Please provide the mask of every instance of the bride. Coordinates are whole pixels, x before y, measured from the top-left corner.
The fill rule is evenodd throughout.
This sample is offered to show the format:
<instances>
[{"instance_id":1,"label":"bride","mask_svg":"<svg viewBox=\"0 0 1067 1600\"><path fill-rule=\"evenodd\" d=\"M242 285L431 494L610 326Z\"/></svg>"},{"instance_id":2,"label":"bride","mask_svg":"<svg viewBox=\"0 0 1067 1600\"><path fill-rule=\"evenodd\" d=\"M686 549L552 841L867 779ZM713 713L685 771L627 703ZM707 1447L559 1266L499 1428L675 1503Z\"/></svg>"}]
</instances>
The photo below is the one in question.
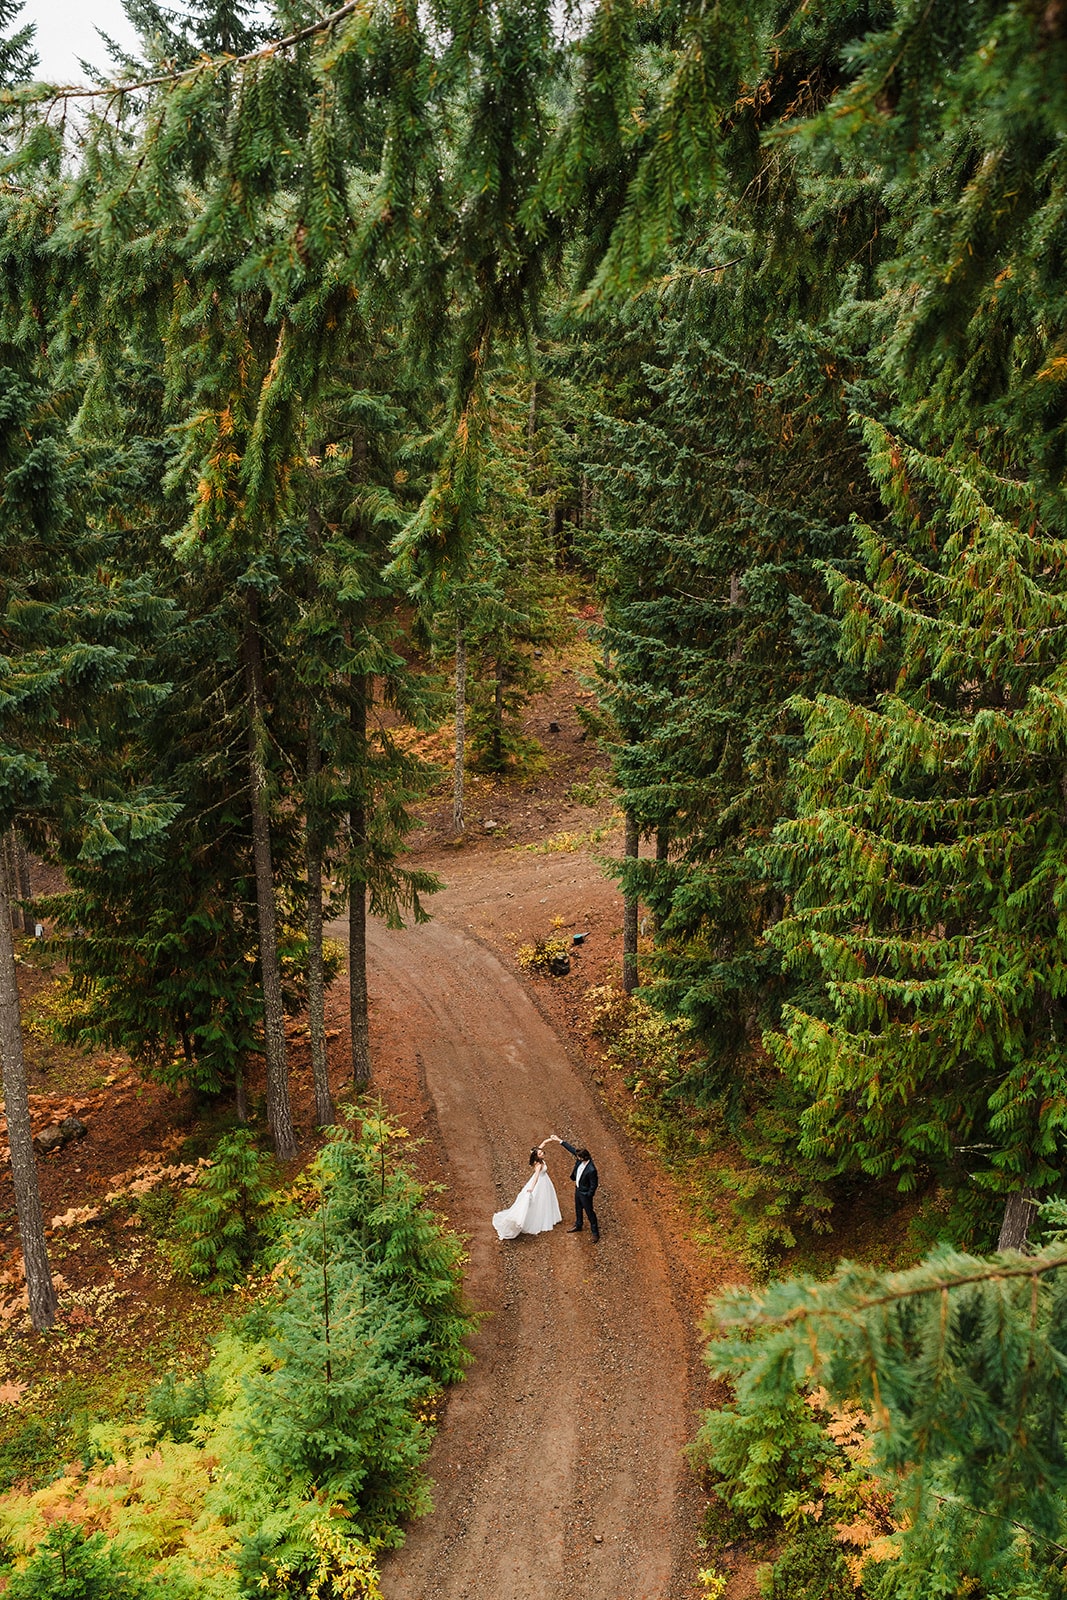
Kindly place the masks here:
<instances>
[{"instance_id":1,"label":"bride","mask_svg":"<svg viewBox=\"0 0 1067 1600\"><path fill-rule=\"evenodd\" d=\"M536 1234L551 1230L562 1218L555 1189L548 1172L543 1149L539 1147L530 1151L530 1164L533 1168L533 1173L509 1209L494 1214L492 1221L499 1238L503 1240L515 1238L521 1233Z\"/></svg>"}]
</instances>

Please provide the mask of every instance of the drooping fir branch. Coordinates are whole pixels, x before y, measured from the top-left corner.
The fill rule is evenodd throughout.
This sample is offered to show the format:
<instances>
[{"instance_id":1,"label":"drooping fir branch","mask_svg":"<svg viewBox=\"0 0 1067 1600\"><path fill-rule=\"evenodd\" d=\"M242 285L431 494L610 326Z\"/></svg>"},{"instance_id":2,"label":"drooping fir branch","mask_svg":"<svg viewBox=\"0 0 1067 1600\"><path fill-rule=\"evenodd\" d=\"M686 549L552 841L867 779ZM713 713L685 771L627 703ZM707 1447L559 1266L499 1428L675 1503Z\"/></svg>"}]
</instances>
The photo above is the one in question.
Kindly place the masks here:
<instances>
[{"instance_id":1,"label":"drooping fir branch","mask_svg":"<svg viewBox=\"0 0 1067 1600\"><path fill-rule=\"evenodd\" d=\"M828 1282L794 1278L759 1291L735 1290L718 1300L709 1319L708 1365L734 1384L735 1401L707 1414L696 1449L730 1503L756 1521L775 1514L788 1517L841 1458L824 1426L839 1407L866 1423L864 1466L891 1517L882 1552L864 1574L892 1572L892 1594L912 1597L959 1592L959 1585L977 1580L992 1593L1059 1597L1061 1574L1048 1566L1048 1552L1064 1546L1063 1490L1067 1479L1064 1420L1067 1385L1062 1356L1066 1256L1061 1234L1029 1261L1005 1255L988 1261L940 1248L914 1269L889 1274L845 1262ZM787 1467L779 1453L785 1439L792 1458Z\"/></svg>"},{"instance_id":2,"label":"drooping fir branch","mask_svg":"<svg viewBox=\"0 0 1067 1600\"><path fill-rule=\"evenodd\" d=\"M917 1297L940 1295L963 1288L1026 1279L1036 1285L1045 1275L1067 1266L1067 1253L1060 1244L1018 1262L1006 1257L991 1261L947 1254L911 1269L882 1277L850 1267L841 1268L836 1277L821 1284L791 1280L758 1292L739 1290L715 1302L715 1325L723 1329L788 1329L808 1322L838 1324L845 1320L860 1328L868 1313L884 1307L895 1307ZM861 1285L874 1282L886 1285L876 1293L866 1292Z\"/></svg>"}]
</instances>

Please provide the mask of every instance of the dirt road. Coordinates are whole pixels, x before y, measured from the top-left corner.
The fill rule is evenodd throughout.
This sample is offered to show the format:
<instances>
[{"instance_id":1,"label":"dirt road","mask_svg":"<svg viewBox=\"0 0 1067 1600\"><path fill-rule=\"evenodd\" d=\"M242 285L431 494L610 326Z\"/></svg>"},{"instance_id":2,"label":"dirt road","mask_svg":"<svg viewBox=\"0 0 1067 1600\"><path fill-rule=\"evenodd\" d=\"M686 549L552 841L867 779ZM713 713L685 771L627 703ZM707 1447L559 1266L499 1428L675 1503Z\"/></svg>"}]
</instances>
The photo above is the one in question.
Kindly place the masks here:
<instances>
[{"instance_id":1,"label":"dirt road","mask_svg":"<svg viewBox=\"0 0 1067 1600\"><path fill-rule=\"evenodd\" d=\"M651 1173L603 1108L522 985L469 929L477 894L475 881L438 898L432 924L396 933L375 924L368 954L377 1034L389 1051L388 1077L418 1079L451 1221L470 1236L468 1297L486 1317L472 1344L477 1358L466 1381L453 1392L430 1461L436 1511L414 1527L404 1548L385 1560L382 1587L387 1600L543 1600L570 1592L589 1600L681 1600L692 1593L694 1492L681 1454L693 1428L696 1340L688 1301L676 1279L669 1225L658 1212ZM568 1158L554 1146L548 1158L565 1218L552 1234L501 1244L490 1225L492 1212L509 1204L527 1176L530 1144L553 1130L592 1149L600 1172L601 1242L564 1232L574 1217ZM543 872L573 874L565 862Z\"/></svg>"}]
</instances>

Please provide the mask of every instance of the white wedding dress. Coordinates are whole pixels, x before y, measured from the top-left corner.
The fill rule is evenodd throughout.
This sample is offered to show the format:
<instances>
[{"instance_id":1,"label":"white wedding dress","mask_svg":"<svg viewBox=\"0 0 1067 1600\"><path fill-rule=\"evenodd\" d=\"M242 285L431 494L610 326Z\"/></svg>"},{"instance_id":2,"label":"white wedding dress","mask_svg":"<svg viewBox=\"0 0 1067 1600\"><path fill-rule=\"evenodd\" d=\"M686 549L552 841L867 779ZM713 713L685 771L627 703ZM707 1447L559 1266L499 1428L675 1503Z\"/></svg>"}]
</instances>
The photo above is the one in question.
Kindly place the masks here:
<instances>
[{"instance_id":1,"label":"white wedding dress","mask_svg":"<svg viewBox=\"0 0 1067 1600\"><path fill-rule=\"evenodd\" d=\"M555 1189L546 1166L539 1164L511 1207L495 1214L491 1220L500 1240L513 1239L522 1233L535 1234L550 1230L563 1219Z\"/></svg>"}]
</instances>

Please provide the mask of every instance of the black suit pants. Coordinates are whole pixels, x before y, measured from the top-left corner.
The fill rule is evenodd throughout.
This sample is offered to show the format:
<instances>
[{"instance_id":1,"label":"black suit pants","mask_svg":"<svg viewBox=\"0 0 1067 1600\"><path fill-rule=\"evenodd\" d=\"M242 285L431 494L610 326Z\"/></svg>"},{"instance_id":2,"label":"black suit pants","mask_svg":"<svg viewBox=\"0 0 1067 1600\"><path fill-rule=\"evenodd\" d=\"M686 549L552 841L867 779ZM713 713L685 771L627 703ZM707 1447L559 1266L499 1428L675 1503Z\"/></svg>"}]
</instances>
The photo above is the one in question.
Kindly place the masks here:
<instances>
[{"instance_id":1,"label":"black suit pants","mask_svg":"<svg viewBox=\"0 0 1067 1600\"><path fill-rule=\"evenodd\" d=\"M593 1204L593 1198L592 1194L586 1194L576 1187L575 1192L575 1226L577 1231L581 1231L583 1227L584 1214L588 1215L591 1231L594 1239L599 1238L599 1227Z\"/></svg>"}]
</instances>

